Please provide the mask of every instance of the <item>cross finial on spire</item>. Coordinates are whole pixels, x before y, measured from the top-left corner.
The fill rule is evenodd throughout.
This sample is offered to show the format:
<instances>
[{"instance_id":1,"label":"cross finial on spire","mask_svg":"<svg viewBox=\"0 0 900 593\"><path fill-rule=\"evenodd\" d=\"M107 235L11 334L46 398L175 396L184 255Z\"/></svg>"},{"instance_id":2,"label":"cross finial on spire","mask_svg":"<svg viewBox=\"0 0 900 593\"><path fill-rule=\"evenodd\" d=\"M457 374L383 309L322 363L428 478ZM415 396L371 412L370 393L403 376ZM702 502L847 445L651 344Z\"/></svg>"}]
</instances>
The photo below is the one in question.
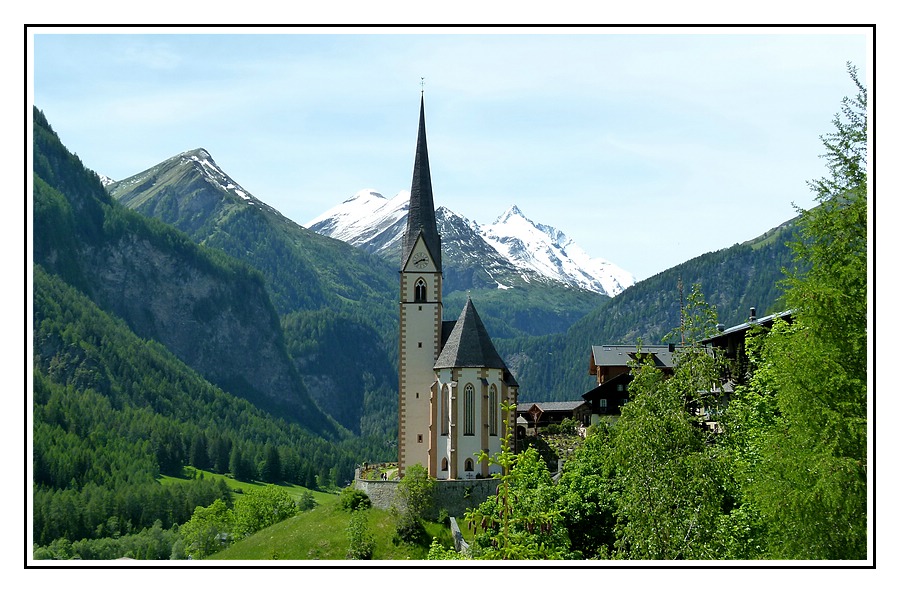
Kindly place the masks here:
<instances>
[{"instance_id":1,"label":"cross finial on spire","mask_svg":"<svg viewBox=\"0 0 900 593\"><path fill-rule=\"evenodd\" d=\"M424 94L424 77L420 77L420 79L421 93Z\"/></svg>"}]
</instances>

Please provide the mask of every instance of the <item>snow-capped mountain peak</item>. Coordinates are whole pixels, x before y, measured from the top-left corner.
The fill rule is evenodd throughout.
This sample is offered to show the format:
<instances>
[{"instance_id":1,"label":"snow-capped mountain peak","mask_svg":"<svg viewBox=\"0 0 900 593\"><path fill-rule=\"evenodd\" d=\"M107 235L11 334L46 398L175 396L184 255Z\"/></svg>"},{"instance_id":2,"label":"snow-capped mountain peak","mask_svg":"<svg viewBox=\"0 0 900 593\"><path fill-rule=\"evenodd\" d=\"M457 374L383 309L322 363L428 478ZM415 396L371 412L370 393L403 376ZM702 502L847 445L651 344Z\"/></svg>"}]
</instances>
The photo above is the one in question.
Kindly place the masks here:
<instances>
[{"instance_id":1,"label":"snow-capped mountain peak","mask_svg":"<svg viewBox=\"0 0 900 593\"><path fill-rule=\"evenodd\" d=\"M498 251L519 267L529 268L545 276L588 290L614 296L635 282L633 276L612 263L600 258L592 258L562 232L549 225L537 224L525 216L521 209L513 205L491 225L481 227L481 231L486 240Z\"/></svg>"},{"instance_id":2,"label":"snow-capped mountain peak","mask_svg":"<svg viewBox=\"0 0 900 593\"><path fill-rule=\"evenodd\" d=\"M358 246L367 246L368 250L374 252L386 252L392 248L405 229L409 198L409 191L402 191L389 199L372 189L365 189L356 193L340 204L330 209L304 225L308 228L324 235Z\"/></svg>"},{"instance_id":3,"label":"snow-capped mountain peak","mask_svg":"<svg viewBox=\"0 0 900 593\"><path fill-rule=\"evenodd\" d=\"M494 225L503 223L513 218L518 217L523 218L529 222L532 222L527 219L521 211L516 205L512 205L502 214L494 221Z\"/></svg>"},{"instance_id":4,"label":"snow-capped mountain peak","mask_svg":"<svg viewBox=\"0 0 900 593\"><path fill-rule=\"evenodd\" d=\"M612 296L634 283L632 275L606 260L591 257L560 231L550 226L532 222L516 205L512 205L490 225L482 226L444 207L435 211L445 250L465 268L475 265L486 266L486 275L494 280L498 288L509 288L499 278L502 269L526 282L541 277L591 291ZM372 189L364 189L304 225L312 230L391 258L398 256L408 211L409 191L404 191L389 199Z\"/></svg>"}]
</instances>

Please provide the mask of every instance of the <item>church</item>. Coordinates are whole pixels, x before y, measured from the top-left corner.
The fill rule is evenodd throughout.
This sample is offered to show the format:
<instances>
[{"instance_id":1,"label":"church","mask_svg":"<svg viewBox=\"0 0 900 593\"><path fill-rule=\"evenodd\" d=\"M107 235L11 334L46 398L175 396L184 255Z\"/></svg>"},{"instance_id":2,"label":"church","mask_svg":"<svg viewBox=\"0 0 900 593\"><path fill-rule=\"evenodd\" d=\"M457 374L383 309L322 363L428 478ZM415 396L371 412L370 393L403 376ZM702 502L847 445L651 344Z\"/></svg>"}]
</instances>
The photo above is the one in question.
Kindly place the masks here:
<instances>
[{"instance_id":1,"label":"church","mask_svg":"<svg viewBox=\"0 0 900 593\"><path fill-rule=\"evenodd\" d=\"M499 465L478 458L483 451L492 457L499 452L507 420L514 431L514 412L518 394L518 385L495 348L470 297L456 321L443 321L441 238L437 229L426 138L423 94L420 105L417 143L406 230L402 244L400 275L399 346L399 405L398 464L401 477L409 467L419 463L426 468L430 477L445 480L485 478L502 470ZM511 404L513 412L505 415L501 403Z\"/></svg>"}]
</instances>

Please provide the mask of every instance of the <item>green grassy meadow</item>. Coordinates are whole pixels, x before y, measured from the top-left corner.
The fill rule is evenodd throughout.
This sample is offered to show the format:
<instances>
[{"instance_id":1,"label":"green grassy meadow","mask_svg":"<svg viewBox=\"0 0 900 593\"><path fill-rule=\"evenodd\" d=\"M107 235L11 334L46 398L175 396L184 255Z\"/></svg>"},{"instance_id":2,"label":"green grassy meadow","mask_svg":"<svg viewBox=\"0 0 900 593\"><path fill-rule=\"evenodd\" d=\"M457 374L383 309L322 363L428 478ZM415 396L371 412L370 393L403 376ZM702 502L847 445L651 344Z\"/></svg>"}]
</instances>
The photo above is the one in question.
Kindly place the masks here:
<instances>
[{"instance_id":1,"label":"green grassy meadow","mask_svg":"<svg viewBox=\"0 0 900 593\"><path fill-rule=\"evenodd\" d=\"M190 466L185 466L182 476L168 476L164 475L159 479L160 483L184 482L197 479L203 474L203 479L210 479L223 480L231 491L235 500L240 497L243 493L247 493L255 489L261 489L269 484L261 482L249 482L236 480L228 475L198 470ZM328 501L336 499L339 491L335 488L334 492L325 492L308 489L302 486L284 483L276 484L285 490L296 500L305 492L311 493L317 504L322 504Z\"/></svg>"},{"instance_id":2,"label":"green grassy meadow","mask_svg":"<svg viewBox=\"0 0 900 593\"><path fill-rule=\"evenodd\" d=\"M313 509L304 512L252 535L217 554L210 556L207 560L345 560L349 544L347 531L352 513L341 508L338 495L327 495L332 498L321 503ZM428 545L395 544L393 540L396 528L395 516L389 511L372 508L362 512L367 513L369 530L375 540L373 560L410 560L425 559L428 551ZM437 523L425 523L429 543L432 537L437 537L445 547L453 546L449 528Z\"/></svg>"},{"instance_id":3,"label":"green grassy meadow","mask_svg":"<svg viewBox=\"0 0 900 593\"><path fill-rule=\"evenodd\" d=\"M311 492L316 502L316 507L260 531L207 558L212 561L275 560L346 560L349 543L347 531L352 513L341 508L339 491L322 492L291 484L277 484L297 500L305 492ZM444 547L452 547L453 543L449 527L438 523L426 522L427 543L412 545L399 542L395 545L396 518L391 511L372 508L361 512L368 513L368 528L375 541L373 560L419 560L426 559L431 538L437 537ZM229 476L203 471L203 479L223 479L236 498L255 489L266 487L266 483L237 481ZM163 476L160 481L165 482L185 481L200 478L200 472L187 466L182 476Z\"/></svg>"}]
</instances>

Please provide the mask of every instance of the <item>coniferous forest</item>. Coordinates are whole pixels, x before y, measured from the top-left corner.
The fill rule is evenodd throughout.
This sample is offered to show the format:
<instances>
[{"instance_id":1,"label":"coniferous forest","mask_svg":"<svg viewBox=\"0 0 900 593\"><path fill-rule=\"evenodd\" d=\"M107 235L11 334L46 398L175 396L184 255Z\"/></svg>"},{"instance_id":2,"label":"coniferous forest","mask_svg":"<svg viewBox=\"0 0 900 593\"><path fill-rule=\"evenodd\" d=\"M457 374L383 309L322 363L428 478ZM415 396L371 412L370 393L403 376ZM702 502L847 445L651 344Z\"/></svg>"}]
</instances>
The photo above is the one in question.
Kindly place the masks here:
<instances>
[{"instance_id":1,"label":"coniferous forest","mask_svg":"<svg viewBox=\"0 0 900 593\"><path fill-rule=\"evenodd\" d=\"M248 299L259 279L251 269L215 251L198 247L182 234L127 210L108 199L96 175L84 169L79 160L65 150L40 112L35 110L35 246L33 274L33 485L33 536L36 547L55 541L130 536L152 528L167 530L188 520L197 506L205 506L217 499L229 500L229 491L211 480L192 482L188 485L164 486L159 481L160 475L180 475L185 465L232 475L241 480L262 479L317 487L347 483L360 459L384 458L385 442L342 433L309 403L305 417L249 389L256 399L234 396L193 370L156 339L141 337L119 316L101 307L98 272L90 266L90 257L117 241L158 248L162 253L217 278L216 292L236 285L241 298ZM188 313L203 319L205 302L198 299ZM263 313L272 306L262 300Z\"/></svg>"}]
</instances>

